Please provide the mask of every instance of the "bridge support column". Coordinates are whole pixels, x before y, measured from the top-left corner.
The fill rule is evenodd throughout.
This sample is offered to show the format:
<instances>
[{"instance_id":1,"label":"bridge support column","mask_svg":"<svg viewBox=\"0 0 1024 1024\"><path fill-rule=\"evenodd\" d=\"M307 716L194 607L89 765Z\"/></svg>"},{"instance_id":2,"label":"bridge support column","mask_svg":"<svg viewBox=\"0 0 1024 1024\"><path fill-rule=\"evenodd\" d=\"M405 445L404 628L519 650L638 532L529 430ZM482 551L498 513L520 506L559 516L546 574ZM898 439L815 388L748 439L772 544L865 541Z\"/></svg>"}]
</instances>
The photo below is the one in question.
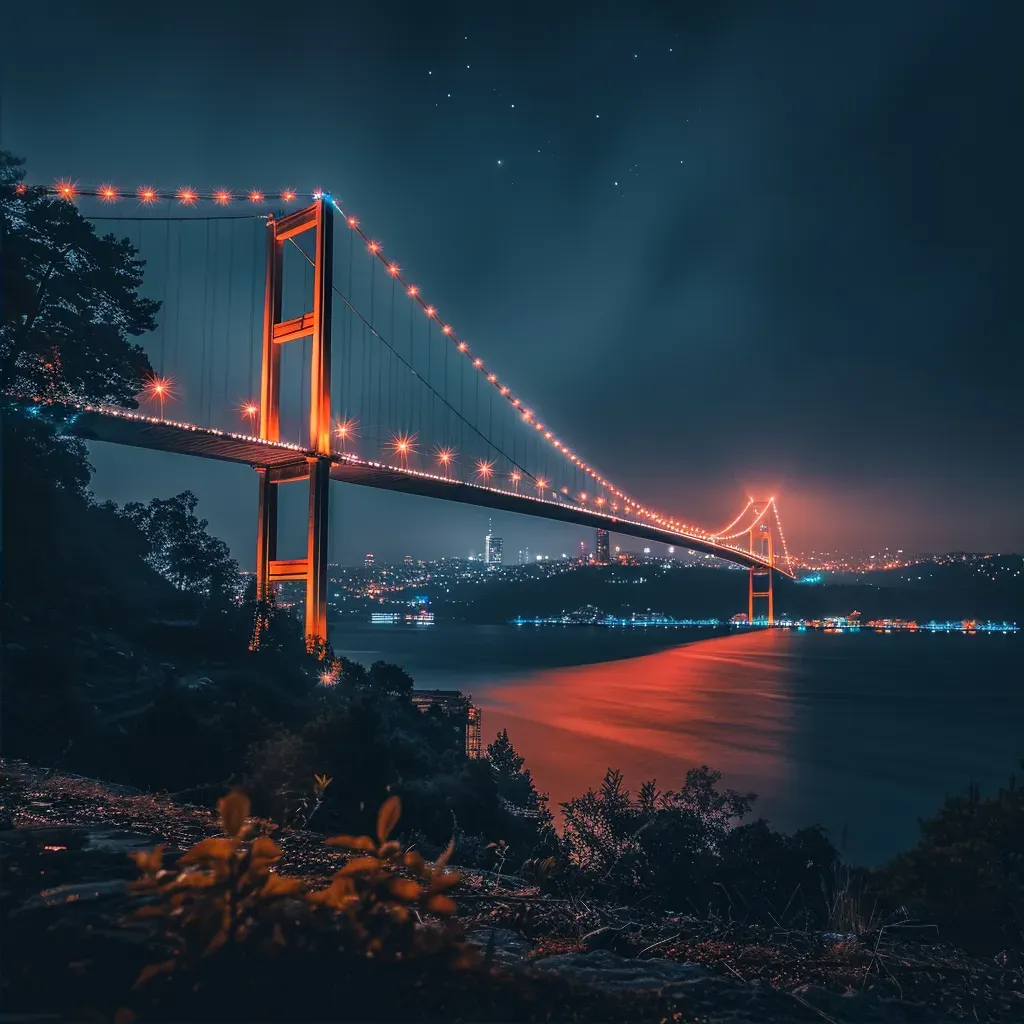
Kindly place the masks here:
<instances>
[{"instance_id":1,"label":"bridge support column","mask_svg":"<svg viewBox=\"0 0 1024 1024\"><path fill-rule=\"evenodd\" d=\"M755 616L755 607L758 600L767 600L766 617L768 626L774 626L774 601L773 597L774 555L773 536L768 522L762 520L757 527L751 529L749 533L749 551L765 560L766 566L757 568L751 567L749 571L748 610L748 622L753 623ZM756 523L761 517L761 510L755 507Z\"/></svg>"},{"instance_id":2,"label":"bridge support column","mask_svg":"<svg viewBox=\"0 0 1024 1024\"><path fill-rule=\"evenodd\" d=\"M266 602L276 581L305 581L305 633L308 650L318 651L327 639L327 609L330 458L332 429L331 400L331 323L333 299L333 206L323 197L309 207L279 219L269 218L264 320L260 418L260 438L280 441L280 411L281 345L310 336L312 340L309 404L308 447L304 462L272 469L260 468L257 541L257 593L259 602ZM315 233L312 311L282 322L283 263L286 242L309 231ZM309 507L306 558L284 561L277 558L277 519L279 484L309 479ZM258 646L261 623L257 621L252 646Z\"/></svg>"}]
</instances>

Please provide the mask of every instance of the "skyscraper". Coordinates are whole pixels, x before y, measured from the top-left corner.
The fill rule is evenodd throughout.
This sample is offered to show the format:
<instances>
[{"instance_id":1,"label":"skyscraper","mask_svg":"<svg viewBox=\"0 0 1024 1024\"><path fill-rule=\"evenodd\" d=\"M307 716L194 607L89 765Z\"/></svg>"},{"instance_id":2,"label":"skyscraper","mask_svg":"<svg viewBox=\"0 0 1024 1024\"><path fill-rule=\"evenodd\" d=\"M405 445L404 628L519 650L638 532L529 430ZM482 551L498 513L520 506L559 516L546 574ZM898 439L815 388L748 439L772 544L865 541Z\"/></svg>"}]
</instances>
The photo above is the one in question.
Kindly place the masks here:
<instances>
[{"instance_id":1,"label":"skyscraper","mask_svg":"<svg viewBox=\"0 0 1024 1024\"><path fill-rule=\"evenodd\" d=\"M493 535L491 522L489 519L488 531L485 536L484 557L485 564L502 564L502 538Z\"/></svg>"},{"instance_id":2,"label":"skyscraper","mask_svg":"<svg viewBox=\"0 0 1024 1024\"><path fill-rule=\"evenodd\" d=\"M596 552L596 556L595 561L599 564L608 564L610 560L610 555L609 532L601 528L597 529Z\"/></svg>"}]
</instances>

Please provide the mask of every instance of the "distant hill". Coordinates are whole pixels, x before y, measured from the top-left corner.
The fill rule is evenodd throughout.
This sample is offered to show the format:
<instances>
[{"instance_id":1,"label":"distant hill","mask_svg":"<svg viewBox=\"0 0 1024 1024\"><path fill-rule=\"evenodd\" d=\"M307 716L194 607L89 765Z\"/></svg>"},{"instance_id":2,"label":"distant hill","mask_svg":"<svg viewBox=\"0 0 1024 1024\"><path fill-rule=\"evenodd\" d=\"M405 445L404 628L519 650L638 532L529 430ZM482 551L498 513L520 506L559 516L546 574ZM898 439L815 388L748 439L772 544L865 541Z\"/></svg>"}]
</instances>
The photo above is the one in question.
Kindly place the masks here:
<instances>
[{"instance_id":1,"label":"distant hill","mask_svg":"<svg viewBox=\"0 0 1024 1024\"><path fill-rule=\"evenodd\" d=\"M450 594L434 596L433 606L438 615L478 623L501 623L517 616L550 616L591 604L608 613L623 615L651 610L682 618L714 617L726 619L747 608L747 572L695 567L666 569L654 564L641 566L587 566L513 582L501 580L452 587ZM1004 571L981 572L974 566L925 564L908 569L880 571L837 582L802 584L783 579L776 580L775 605L777 613L810 618L859 610L865 619L887 617L915 619L920 621L969 618L1024 621L1024 572Z\"/></svg>"}]
</instances>

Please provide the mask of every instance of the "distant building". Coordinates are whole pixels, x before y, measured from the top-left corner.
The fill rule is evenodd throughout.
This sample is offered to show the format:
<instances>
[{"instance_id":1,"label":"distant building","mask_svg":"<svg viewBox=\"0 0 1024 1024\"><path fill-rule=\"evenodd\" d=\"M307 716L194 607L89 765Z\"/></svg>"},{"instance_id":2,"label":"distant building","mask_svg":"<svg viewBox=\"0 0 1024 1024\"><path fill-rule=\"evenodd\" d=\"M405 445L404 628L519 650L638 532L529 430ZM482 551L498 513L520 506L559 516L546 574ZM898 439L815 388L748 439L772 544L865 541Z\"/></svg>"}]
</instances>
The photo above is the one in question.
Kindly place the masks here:
<instances>
[{"instance_id":1,"label":"distant building","mask_svg":"<svg viewBox=\"0 0 1024 1024\"><path fill-rule=\"evenodd\" d=\"M365 554L364 561L364 568L372 568L374 565L374 554L372 552Z\"/></svg>"},{"instance_id":2,"label":"distant building","mask_svg":"<svg viewBox=\"0 0 1024 1024\"><path fill-rule=\"evenodd\" d=\"M519 549L518 560L520 565L529 564L530 560L530 555L529 548Z\"/></svg>"},{"instance_id":3,"label":"distant building","mask_svg":"<svg viewBox=\"0 0 1024 1024\"><path fill-rule=\"evenodd\" d=\"M422 713L433 707L439 707L445 714L460 718L464 716L465 750L467 758L476 759L483 757L482 736L482 711L472 703L471 698L467 697L457 690L415 690L411 698L412 702Z\"/></svg>"},{"instance_id":4,"label":"distant building","mask_svg":"<svg viewBox=\"0 0 1024 1024\"><path fill-rule=\"evenodd\" d=\"M598 528L596 543L596 563L604 565L610 563L610 546L609 531Z\"/></svg>"},{"instance_id":5,"label":"distant building","mask_svg":"<svg viewBox=\"0 0 1024 1024\"><path fill-rule=\"evenodd\" d=\"M493 536L491 522L489 521L488 531L485 537L484 554L484 560L485 564L501 564L503 559L503 550L502 537Z\"/></svg>"},{"instance_id":6,"label":"distant building","mask_svg":"<svg viewBox=\"0 0 1024 1024\"><path fill-rule=\"evenodd\" d=\"M413 566L414 564L413 555L405 555L404 558L404 564L407 566Z\"/></svg>"}]
</instances>

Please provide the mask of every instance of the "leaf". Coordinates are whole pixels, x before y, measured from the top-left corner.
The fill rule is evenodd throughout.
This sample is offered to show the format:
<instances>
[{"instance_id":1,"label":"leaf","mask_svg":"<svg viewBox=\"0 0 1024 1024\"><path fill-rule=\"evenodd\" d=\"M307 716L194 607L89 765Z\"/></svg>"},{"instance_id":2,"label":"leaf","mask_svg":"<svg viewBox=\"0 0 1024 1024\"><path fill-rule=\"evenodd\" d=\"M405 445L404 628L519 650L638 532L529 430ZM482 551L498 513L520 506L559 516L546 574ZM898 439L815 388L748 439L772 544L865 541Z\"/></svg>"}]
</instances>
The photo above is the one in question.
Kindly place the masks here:
<instances>
[{"instance_id":1,"label":"leaf","mask_svg":"<svg viewBox=\"0 0 1024 1024\"><path fill-rule=\"evenodd\" d=\"M395 841L390 841L383 844L378 851L378 856L384 859L392 858L401 852L401 845Z\"/></svg>"},{"instance_id":2,"label":"leaf","mask_svg":"<svg viewBox=\"0 0 1024 1024\"><path fill-rule=\"evenodd\" d=\"M449 872L451 873L435 874L430 883L428 891L430 893L442 892L458 884L462 880L462 875L457 872Z\"/></svg>"},{"instance_id":3,"label":"leaf","mask_svg":"<svg viewBox=\"0 0 1024 1024\"><path fill-rule=\"evenodd\" d=\"M224 832L229 836L234 837L239 835L250 812L250 802L248 796L237 790L230 793L218 801L218 808Z\"/></svg>"},{"instance_id":4,"label":"leaf","mask_svg":"<svg viewBox=\"0 0 1024 1024\"><path fill-rule=\"evenodd\" d=\"M377 822L377 838L380 843L384 843L391 834L401 815L401 802L399 796L393 795L384 802L379 810Z\"/></svg>"},{"instance_id":5,"label":"leaf","mask_svg":"<svg viewBox=\"0 0 1024 1024\"><path fill-rule=\"evenodd\" d=\"M326 840L325 844L329 846L372 852L376 850L376 845L370 837L366 836L358 836L340 835Z\"/></svg>"},{"instance_id":6,"label":"leaf","mask_svg":"<svg viewBox=\"0 0 1024 1024\"><path fill-rule=\"evenodd\" d=\"M430 897L425 905L427 910L439 915L446 916L454 914L457 908L455 901L449 897L438 894Z\"/></svg>"},{"instance_id":7,"label":"leaf","mask_svg":"<svg viewBox=\"0 0 1024 1024\"><path fill-rule=\"evenodd\" d=\"M404 866L411 869L417 873L422 873L425 865L423 858L417 851L407 851L404 855L403 860Z\"/></svg>"},{"instance_id":8,"label":"leaf","mask_svg":"<svg viewBox=\"0 0 1024 1024\"><path fill-rule=\"evenodd\" d=\"M202 955L207 956L212 954L226 943L228 938L228 928L224 925L217 933L205 949Z\"/></svg>"},{"instance_id":9,"label":"leaf","mask_svg":"<svg viewBox=\"0 0 1024 1024\"><path fill-rule=\"evenodd\" d=\"M162 844L149 851L136 851L128 854L142 873L155 873L161 869L163 862L163 854L164 848Z\"/></svg>"},{"instance_id":10,"label":"leaf","mask_svg":"<svg viewBox=\"0 0 1024 1024\"><path fill-rule=\"evenodd\" d=\"M401 878L395 878L390 882L389 889L392 895L399 899L410 901L414 901L420 898L422 891L418 885L412 880Z\"/></svg>"},{"instance_id":11,"label":"leaf","mask_svg":"<svg viewBox=\"0 0 1024 1024\"><path fill-rule=\"evenodd\" d=\"M261 836L254 840L251 846L251 853L253 857L266 858L279 858L282 853L282 848L272 839L266 836Z\"/></svg>"},{"instance_id":12,"label":"leaf","mask_svg":"<svg viewBox=\"0 0 1024 1024\"><path fill-rule=\"evenodd\" d=\"M349 876L363 872L378 869L381 865L381 861L375 857L363 857L356 858L344 865L338 873L342 876Z\"/></svg>"},{"instance_id":13,"label":"leaf","mask_svg":"<svg viewBox=\"0 0 1024 1024\"><path fill-rule=\"evenodd\" d=\"M148 965L142 969L135 983L134 988L141 988L146 984L154 977L161 974L169 973L175 969L176 963L173 959L169 959L160 963Z\"/></svg>"},{"instance_id":14,"label":"leaf","mask_svg":"<svg viewBox=\"0 0 1024 1024\"><path fill-rule=\"evenodd\" d=\"M280 896L293 894L302 891L303 887L301 880L292 878L287 878L277 874L271 874L268 878L261 891L264 896Z\"/></svg>"},{"instance_id":15,"label":"leaf","mask_svg":"<svg viewBox=\"0 0 1024 1024\"><path fill-rule=\"evenodd\" d=\"M184 865L207 862L227 860L233 855L237 847L235 839L220 837L211 837L203 840L193 846L183 854L178 863Z\"/></svg>"},{"instance_id":16,"label":"leaf","mask_svg":"<svg viewBox=\"0 0 1024 1024\"><path fill-rule=\"evenodd\" d=\"M434 866L434 871L439 871L443 869L454 850L455 840L453 836L447 847L438 858Z\"/></svg>"}]
</instances>

